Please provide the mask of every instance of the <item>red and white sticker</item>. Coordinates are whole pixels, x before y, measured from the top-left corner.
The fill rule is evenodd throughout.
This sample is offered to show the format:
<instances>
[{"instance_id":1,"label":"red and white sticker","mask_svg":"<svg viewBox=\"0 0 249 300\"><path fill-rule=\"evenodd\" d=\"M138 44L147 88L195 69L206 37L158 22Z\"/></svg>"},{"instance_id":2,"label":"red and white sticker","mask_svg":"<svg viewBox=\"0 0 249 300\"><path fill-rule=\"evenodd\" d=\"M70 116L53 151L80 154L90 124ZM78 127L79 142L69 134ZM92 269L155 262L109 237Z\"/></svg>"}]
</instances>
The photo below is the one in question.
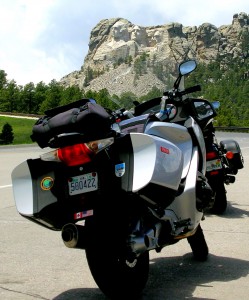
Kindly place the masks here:
<instances>
[{"instance_id":1,"label":"red and white sticker","mask_svg":"<svg viewBox=\"0 0 249 300\"><path fill-rule=\"evenodd\" d=\"M78 212L74 214L74 219L76 220L91 216L93 215L93 210L85 210L87 211Z\"/></svg>"},{"instance_id":2,"label":"red and white sticker","mask_svg":"<svg viewBox=\"0 0 249 300\"><path fill-rule=\"evenodd\" d=\"M162 146L160 148L161 152L165 153L166 154L170 154L170 153L169 149Z\"/></svg>"}]
</instances>

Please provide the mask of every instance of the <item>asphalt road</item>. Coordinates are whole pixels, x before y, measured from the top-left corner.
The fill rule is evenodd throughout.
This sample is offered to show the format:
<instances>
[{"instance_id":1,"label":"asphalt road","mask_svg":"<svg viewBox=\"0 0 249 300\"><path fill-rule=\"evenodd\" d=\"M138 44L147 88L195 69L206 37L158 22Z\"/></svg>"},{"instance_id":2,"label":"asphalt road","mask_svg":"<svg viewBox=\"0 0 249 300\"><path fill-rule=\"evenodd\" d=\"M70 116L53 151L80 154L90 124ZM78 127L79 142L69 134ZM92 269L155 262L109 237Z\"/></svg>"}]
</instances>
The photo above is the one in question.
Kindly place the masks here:
<instances>
[{"instance_id":1,"label":"asphalt road","mask_svg":"<svg viewBox=\"0 0 249 300\"><path fill-rule=\"evenodd\" d=\"M149 280L143 294L142 300L162 300L199 299L206 300L217 299L221 300L248 299L249 295L249 183L248 179L249 159L249 134L217 133L218 139L233 138L239 142L245 159L245 168L239 171L236 182L231 185L227 186L229 204L226 212L223 216L207 215L202 225L210 252L208 260L202 264L193 260L190 248L186 240L165 248L161 253L150 252L151 259ZM19 215L16 210L13 197L11 183L11 172L15 166L27 158L36 157L42 152L38 147L0 147L0 290L0 299L7 300L32 300L36 299L71 300L106 300L105 296L100 292L93 279L88 268L84 250L66 248L61 240L60 232L53 232L28 221Z\"/></svg>"}]
</instances>

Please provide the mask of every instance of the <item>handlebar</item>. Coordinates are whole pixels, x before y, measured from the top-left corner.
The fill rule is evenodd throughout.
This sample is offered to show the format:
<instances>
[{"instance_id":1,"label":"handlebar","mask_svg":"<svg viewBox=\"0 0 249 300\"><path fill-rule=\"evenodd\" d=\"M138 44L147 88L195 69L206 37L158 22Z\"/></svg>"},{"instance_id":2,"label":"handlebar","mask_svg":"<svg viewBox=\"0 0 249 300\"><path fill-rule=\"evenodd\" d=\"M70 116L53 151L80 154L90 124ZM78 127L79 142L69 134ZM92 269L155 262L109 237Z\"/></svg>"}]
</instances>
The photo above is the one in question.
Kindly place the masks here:
<instances>
[{"instance_id":1,"label":"handlebar","mask_svg":"<svg viewBox=\"0 0 249 300\"><path fill-rule=\"evenodd\" d=\"M191 93L199 91L201 91L201 86L199 85L195 85L197 86L190 87L185 89L185 90L181 92L180 91L181 95L185 95Z\"/></svg>"},{"instance_id":2,"label":"handlebar","mask_svg":"<svg viewBox=\"0 0 249 300\"><path fill-rule=\"evenodd\" d=\"M186 88L186 89L182 91L174 90L164 92L163 95L166 96L170 97L170 95L173 95L175 97L179 96L180 97L187 94L199 91L201 91L201 86L199 85L197 85L192 87Z\"/></svg>"}]
</instances>

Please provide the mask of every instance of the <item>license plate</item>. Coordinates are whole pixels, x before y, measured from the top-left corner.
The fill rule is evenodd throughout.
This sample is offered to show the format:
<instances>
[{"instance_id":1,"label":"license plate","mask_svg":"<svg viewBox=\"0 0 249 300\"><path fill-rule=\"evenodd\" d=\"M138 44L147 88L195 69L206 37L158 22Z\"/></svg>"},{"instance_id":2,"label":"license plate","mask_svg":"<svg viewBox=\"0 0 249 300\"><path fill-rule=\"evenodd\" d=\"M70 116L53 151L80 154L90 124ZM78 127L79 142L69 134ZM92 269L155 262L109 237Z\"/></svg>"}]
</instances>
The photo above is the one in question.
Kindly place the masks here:
<instances>
[{"instance_id":1,"label":"license plate","mask_svg":"<svg viewBox=\"0 0 249 300\"><path fill-rule=\"evenodd\" d=\"M97 190L98 188L98 176L96 172L91 172L93 173L89 173L73 177L70 178L68 182L69 190L69 195L75 195L83 193L85 193Z\"/></svg>"},{"instance_id":2,"label":"license plate","mask_svg":"<svg viewBox=\"0 0 249 300\"><path fill-rule=\"evenodd\" d=\"M207 172L215 170L222 169L222 167L221 160L219 159L214 159L216 160L211 160L206 162L206 170Z\"/></svg>"}]
</instances>

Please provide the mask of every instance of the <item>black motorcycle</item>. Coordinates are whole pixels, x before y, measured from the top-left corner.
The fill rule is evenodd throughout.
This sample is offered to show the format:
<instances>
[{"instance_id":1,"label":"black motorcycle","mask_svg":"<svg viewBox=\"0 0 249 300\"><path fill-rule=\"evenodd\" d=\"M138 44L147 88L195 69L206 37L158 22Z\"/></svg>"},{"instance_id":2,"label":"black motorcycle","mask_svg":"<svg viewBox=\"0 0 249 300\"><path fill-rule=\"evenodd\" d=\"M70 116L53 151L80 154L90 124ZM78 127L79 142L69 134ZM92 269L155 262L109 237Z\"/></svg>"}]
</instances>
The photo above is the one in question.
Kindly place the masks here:
<instances>
[{"instance_id":1,"label":"black motorcycle","mask_svg":"<svg viewBox=\"0 0 249 300\"><path fill-rule=\"evenodd\" d=\"M227 140L218 141L215 135L215 129L212 122L203 129L206 146L206 154L207 162L206 175L207 179L215 194L215 199L214 204L210 212L216 214L222 214L226 211L227 205L227 192L225 186L235 182L235 176L238 172L238 170L244 168L244 161L242 153L239 145L237 141L231 139Z\"/></svg>"}]
</instances>

